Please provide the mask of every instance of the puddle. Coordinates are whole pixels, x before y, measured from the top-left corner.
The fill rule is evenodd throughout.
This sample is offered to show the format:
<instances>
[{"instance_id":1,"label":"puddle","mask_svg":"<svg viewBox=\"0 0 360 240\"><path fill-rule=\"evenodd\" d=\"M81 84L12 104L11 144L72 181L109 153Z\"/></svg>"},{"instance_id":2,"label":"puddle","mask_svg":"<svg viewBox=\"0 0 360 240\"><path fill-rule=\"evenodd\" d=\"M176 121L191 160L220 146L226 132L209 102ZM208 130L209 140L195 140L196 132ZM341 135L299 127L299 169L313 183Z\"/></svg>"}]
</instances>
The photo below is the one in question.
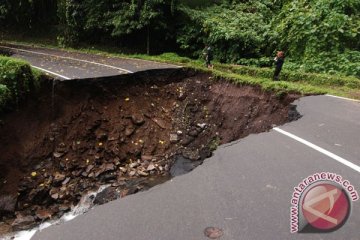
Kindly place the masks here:
<instances>
[{"instance_id":1,"label":"puddle","mask_svg":"<svg viewBox=\"0 0 360 240\"><path fill-rule=\"evenodd\" d=\"M200 160L194 161L187 159L180 155L175 157L175 160L171 168L170 169L170 173L172 177L174 177L182 175L190 172L204 162Z\"/></svg>"}]
</instances>

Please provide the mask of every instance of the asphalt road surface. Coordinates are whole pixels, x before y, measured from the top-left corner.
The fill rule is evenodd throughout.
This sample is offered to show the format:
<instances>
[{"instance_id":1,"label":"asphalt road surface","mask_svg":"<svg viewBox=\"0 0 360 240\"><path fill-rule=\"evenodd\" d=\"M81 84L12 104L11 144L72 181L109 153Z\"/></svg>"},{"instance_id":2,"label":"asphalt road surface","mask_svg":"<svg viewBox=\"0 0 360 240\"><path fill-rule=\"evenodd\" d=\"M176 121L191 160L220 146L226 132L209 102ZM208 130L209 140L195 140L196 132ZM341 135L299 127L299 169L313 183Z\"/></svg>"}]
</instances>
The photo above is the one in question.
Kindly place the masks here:
<instances>
[{"instance_id":1,"label":"asphalt road surface","mask_svg":"<svg viewBox=\"0 0 360 240\"><path fill-rule=\"evenodd\" d=\"M57 49L33 47L29 46L4 44L0 44L0 51L14 57L28 61L32 66L50 75L59 80L88 79L108 77L137 72L158 69L179 68L179 66L151 61L113 57L107 57L103 55L90 54L75 52L71 52Z\"/></svg>"},{"instance_id":2,"label":"asphalt road surface","mask_svg":"<svg viewBox=\"0 0 360 240\"><path fill-rule=\"evenodd\" d=\"M223 229L222 239L232 239L236 240L249 239L253 240L258 239L360 239L360 201L353 202L351 215L343 227L332 233L326 234L290 234L290 202L294 188L305 178L317 172L330 172L339 174L345 179L349 180L360 193L360 159L359 155L360 139L360 102L345 100L327 96L303 97L296 102L299 112L304 116L297 121L276 128L269 132L250 136L236 142L219 147L213 156L193 171L146 191L100 206L73 220L59 225L52 226L34 235L32 240L72 240L76 239L99 240L129 239L134 240L194 240L207 239L204 234L204 228L212 226Z\"/></svg>"}]
</instances>

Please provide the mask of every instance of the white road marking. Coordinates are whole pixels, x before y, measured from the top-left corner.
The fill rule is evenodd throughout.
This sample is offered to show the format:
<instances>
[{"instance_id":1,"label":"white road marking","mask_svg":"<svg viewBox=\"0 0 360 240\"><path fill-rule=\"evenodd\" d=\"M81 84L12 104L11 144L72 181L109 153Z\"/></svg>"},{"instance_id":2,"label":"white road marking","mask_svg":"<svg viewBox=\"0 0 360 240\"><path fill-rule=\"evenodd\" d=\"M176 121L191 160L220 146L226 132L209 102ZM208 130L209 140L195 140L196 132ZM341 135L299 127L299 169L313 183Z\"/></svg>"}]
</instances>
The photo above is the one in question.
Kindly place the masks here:
<instances>
[{"instance_id":1,"label":"white road marking","mask_svg":"<svg viewBox=\"0 0 360 240\"><path fill-rule=\"evenodd\" d=\"M9 49L14 50L31 53L40 55L56 57L60 58L67 59L75 61L83 62L91 64L97 65L114 69L122 71L129 73L133 73L132 71L125 69L117 67L111 65L103 64L96 62L89 61L80 59L78 59L70 57L61 56L50 54L33 51L16 48L8 47L4 46L0 46L1 48L5 48Z\"/></svg>"},{"instance_id":2,"label":"white road marking","mask_svg":"<svg viewBox=\"0 0 360 240\"><path fill-rule=\"evenodd\" d=\"M144 62L153 63L169 65L173 66L177 68L183 68L183 66L179 65L175 65L171 63L161 62L160 62L153 60L147 60L138 58L134 58L122 56L115 56L115 58L118 58L130 60L142 61ZM40 48L54 50L59 50L58 48L50 47L46 47L46 48L37 46L39 47L36 48ZM82 53L81 51L73 50L72 51L68 51L66 52ZM100 54L96 54L96 55L108 57L107 55L103 53L98 53ZM21 46L30 47L34 47L31 45L25 44L21 44ZM2 43L0 40L0 44ZM5 44L7 43L5 42L4 42Z\"/></svg>"},{"instance_id":3,"label":"white road marking","mask_svg":"<svg viewBox=\"0 0 360 240\"><path fill-rule=\"evenodd\" d=\"M50 74L53 75L60 77L66 80L70 80L72 78L67 77L51 71L45 69L32 65L30 66L34 68L35 68Z\"/></svg>"},{"instance_id":4,"label":"white road marking","mask_svg":"<svg viewBox=\"0 0 360 240\"><path fill-rule=\"evenodd\" d=\"M348 167L360 173L360 166L357 165L349 161L322 148L310 142L295 135L285 131L277 127L276 128L272 128L276 131L293 139L319 152Z\"/></svg>"},{"instance_id":5,"label":"white road marking","mask_svg":"<svg viewBox=\"0 0 360 240\"><path fill-rule=\"evenodd\" d=\"M346 100L357 102L360 102L360 100L354 99L343 97L333 95L327 94L325 96L336 98Z\"/></svg>"}]
</instances>

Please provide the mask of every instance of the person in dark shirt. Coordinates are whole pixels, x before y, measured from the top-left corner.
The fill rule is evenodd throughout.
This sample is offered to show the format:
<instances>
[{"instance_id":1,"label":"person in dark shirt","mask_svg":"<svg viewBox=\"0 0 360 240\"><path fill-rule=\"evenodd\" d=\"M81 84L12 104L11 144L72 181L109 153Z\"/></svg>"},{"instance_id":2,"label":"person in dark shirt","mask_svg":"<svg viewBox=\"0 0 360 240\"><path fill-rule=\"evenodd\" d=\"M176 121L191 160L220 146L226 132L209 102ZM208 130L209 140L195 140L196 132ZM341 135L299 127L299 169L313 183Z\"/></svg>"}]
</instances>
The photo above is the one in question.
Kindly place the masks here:
<instances>
[{"instance_id":1,"label":"person in dark shirt","mask_svg":"<svg viewBox=\"0 0 360 240\"><path fill-rule=\"evenodd\" d=\"M210 46L205 46L204 51L203 49L203 54L205 58L206 63L205 61L205 63L206 67L211 68L213 68L213 64L212 66L211 62L213 59L213 54L212 50Z\"/></svg>"},{"instance_id":2,"label":"person in dark shirt","mask_svg":"<svg viewBox=\"0 0 360 240\"><path fill-rule=\"evenodd\" d=\"M279 80L279 76L284 62L285 55L283 51L278 51L276 57L274 58L275 64L275 70L273 78L273 80L277 81Z\"/></svg>"}]
</instances>

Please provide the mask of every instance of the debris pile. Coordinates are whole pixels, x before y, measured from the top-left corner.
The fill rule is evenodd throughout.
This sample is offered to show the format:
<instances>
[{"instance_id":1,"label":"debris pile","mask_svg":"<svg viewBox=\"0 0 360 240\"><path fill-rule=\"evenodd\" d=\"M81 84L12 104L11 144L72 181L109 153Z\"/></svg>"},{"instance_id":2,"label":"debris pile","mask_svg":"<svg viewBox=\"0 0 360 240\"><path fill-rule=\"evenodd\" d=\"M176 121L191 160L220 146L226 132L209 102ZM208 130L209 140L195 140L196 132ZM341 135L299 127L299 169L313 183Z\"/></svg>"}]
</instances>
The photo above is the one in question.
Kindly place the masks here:
<instances>
[{"instance_id":1,"label":"debris pile","mask_svg":"<svg viewBox=\"0 0 360 240\"><path fill-rule=\"evenodd\" d=\"M289 95L280 100L275 94L266 93L252 87L240 87L221 81L215 81L206 74L198 74L179 81L148 79L134 83L115 81L87 85L69 86L65 83L57 87L55 97L56 106L51 112L48 108L50 100L46 95L39 98L35 103L24 106L24 110L5 117L4 124L0 130L2 137L0 150L4 153L0 165L5 165L7 170L0 175L0 211L1 215L0 234L29 228L48 219L57 219L77 205L84 194L105 185L110 186L95 197L94 204L100 204L138 192L169 179L170 172L176 175L180 171L171 170L172 166L184 166L185 172L191 170L211 155L218 145L244 137L251 133L261 132L288 121L288 114L291 102L299 96ZM20 176L12 174L17 169L23 170ZM54 120L50 116L54 110L56 114ZM182 160L174 164L176 159Z\"/></svg>"}]
</instances>

